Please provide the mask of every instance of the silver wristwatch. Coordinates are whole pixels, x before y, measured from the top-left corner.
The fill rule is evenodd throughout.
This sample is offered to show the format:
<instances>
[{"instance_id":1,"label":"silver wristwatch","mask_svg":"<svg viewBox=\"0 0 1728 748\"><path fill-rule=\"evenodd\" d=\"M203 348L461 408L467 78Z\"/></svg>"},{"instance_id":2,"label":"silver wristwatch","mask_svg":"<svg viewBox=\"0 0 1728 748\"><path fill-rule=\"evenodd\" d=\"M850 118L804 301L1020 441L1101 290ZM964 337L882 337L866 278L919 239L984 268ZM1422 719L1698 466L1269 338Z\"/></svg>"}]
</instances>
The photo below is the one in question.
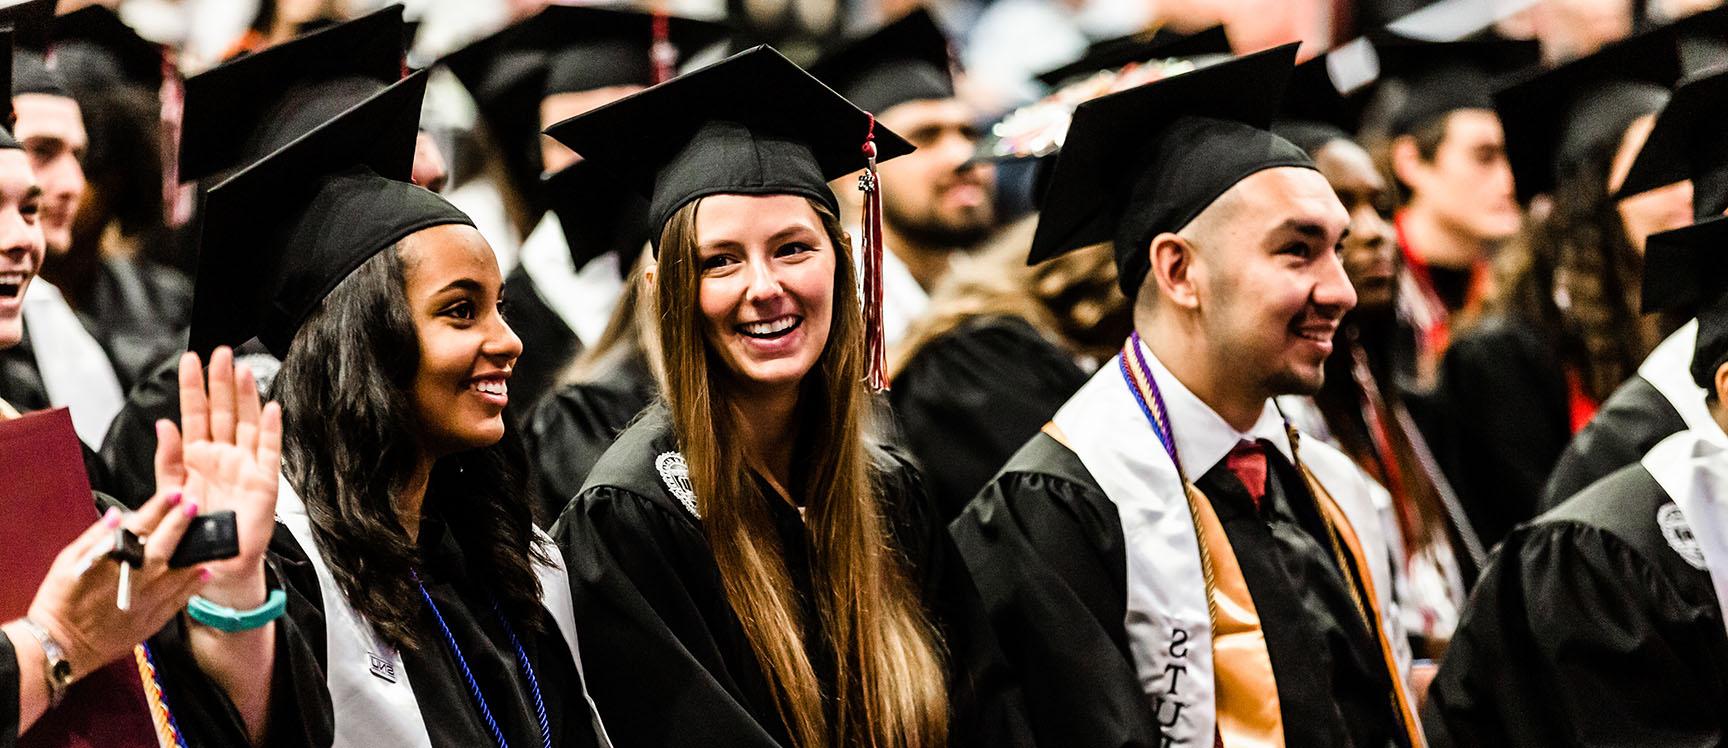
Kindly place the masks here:
<instances>
[{"instance_id":1,"label":"silver wristwatch","mask_svg":"<svg viewBox=\"0 0 1728 748\"><path fill-rule=\"evenodd\" d=\"M20 620L43 649L46 660L45 674L49 690L49 708L59 705L74 680L72 664L66 659L64 650L48 631L30 619L25 618Z\"/></svg>"}]
</instances>

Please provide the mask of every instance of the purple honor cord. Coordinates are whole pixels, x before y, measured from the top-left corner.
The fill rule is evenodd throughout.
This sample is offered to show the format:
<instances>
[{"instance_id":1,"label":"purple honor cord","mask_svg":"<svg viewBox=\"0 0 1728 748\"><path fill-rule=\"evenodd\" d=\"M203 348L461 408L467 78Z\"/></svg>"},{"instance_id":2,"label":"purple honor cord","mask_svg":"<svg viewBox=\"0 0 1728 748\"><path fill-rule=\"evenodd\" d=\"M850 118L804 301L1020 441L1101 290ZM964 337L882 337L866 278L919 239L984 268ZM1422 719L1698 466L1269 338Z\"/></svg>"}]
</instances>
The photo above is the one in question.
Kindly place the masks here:
<instances>
[{"instance_id":1,"label":"purple honor cord","mask_svg":"<svg viewBox=\"0 0 1728 748\"><path fill-rule=\"evenodd\" d=\"M509 744L497 722L451 631L416 572L414 578L417 586L435 618L486 724L499 748L508 748ZM533 699L542 739L543 748L551 748L549 721L535 672L516 633L498 606L497 601L492 599L493 610L514 648L517 659L526 677Z\"/></svg>"},{"instance_id":2,"label":"purple honor cord","mask_svg":"<svg viewBox=\"0 0 1728 748\"><path fill-rule=\"evenodd\" d=\"M1142 341L1136 330L1131 335L1120 357L1120 370L1126 384L1155 434L1181 474L1181 465L1165 402L1144 356ZM1134 357L1140 371L1145 373L1145 389L1151 393L1154 402L1148 404L1139 381L1129 362L1130 351Z\"/></svg>"}]
</instances>

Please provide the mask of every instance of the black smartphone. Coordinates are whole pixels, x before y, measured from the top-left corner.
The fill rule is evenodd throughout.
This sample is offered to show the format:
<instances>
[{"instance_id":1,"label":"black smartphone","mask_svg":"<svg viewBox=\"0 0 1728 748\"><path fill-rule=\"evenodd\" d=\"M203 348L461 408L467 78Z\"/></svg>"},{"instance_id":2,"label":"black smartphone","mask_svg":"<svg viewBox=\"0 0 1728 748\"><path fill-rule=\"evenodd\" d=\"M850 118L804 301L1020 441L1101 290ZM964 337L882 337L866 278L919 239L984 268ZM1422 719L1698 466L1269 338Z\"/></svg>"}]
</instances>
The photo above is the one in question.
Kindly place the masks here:
<instances>
[{"instance_id":1,"label":"black smartphone","mask_svg":"<svg viewBox=\"0 0 1728 748\"><path fill-rule=\"evenodd\" d=\"M229 559L238 555L237 515L232 511L217 511L193 518L169 560L169 568L182 568L206 562Z\"/></svg>"}]
</instances>

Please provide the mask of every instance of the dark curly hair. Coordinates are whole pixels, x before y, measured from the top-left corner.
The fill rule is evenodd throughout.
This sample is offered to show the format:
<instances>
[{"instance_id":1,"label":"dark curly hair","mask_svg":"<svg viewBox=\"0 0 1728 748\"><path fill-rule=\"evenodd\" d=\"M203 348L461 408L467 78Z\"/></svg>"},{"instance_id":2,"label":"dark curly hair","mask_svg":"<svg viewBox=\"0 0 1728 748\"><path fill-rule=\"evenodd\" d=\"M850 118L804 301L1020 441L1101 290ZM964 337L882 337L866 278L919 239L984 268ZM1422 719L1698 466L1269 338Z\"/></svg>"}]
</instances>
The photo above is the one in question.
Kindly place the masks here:
<instances>
[{"instance_id":1,"label":"dark curly hair","mask_svg":"<svg viewBox=\"0 0 1728 748\"><path fill-rule=\"evenodd\" d=\"M420 453L414 434L420 429L410 395L419 362L419 343L406 298L404 265L397 246L369 259L334 289L298 331L273 386L284 412L285 474L304 500L317 546L345 598L390 643L400 648L419 643L414 623L419 609L411 572L419 565L418 548L399 522L392 500L408 487ZM478 583L491 591L510 620L530 632L546 630L532 563L548 557L532 532L532 507L527 491L527 458L513 431L497 444L444 457L434 466L423 506L436 511L448 526Z\"/></svg>"}]
</instances>

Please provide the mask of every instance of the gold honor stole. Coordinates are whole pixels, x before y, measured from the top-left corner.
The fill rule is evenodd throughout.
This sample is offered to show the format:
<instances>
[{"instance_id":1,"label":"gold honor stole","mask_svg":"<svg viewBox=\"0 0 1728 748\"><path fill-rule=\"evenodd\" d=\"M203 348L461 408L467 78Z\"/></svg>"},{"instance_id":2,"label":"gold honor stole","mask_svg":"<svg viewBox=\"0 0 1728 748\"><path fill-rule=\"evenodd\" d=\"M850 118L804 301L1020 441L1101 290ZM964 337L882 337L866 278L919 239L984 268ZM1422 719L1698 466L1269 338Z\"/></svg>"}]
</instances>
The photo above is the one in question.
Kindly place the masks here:
<instances>
[{"instance_id":1,"label":"gold honor stole","mask_svg":"<svg viewBox=\"0 0 1728 748\"><path fill-rule=\"evenodd\" d=\"M1217 741L1227 748L1254 748L1286 745L1278 692L1261 621L1226 533L1205 494L1182 474L1185 497L1197 538L1212 633ZM1372 577L1361 571L1369 568L1358 538L1344 511L1300 458L1298 431L1285 424L1296 465L1327 526L1331 550L1350 591L1361 620L1375 636L1392 690L1388 705L1398 717L1411 746L1424 746L1418 719L1400 675L1391 640L1381 623L1383 619ZM1134 383L1148 404L1155 399L1144 383L1147 374L1131 363ZM1042 430L1063 445L1072 447L1054 421Z\"/></svg>"}]
</instances>

